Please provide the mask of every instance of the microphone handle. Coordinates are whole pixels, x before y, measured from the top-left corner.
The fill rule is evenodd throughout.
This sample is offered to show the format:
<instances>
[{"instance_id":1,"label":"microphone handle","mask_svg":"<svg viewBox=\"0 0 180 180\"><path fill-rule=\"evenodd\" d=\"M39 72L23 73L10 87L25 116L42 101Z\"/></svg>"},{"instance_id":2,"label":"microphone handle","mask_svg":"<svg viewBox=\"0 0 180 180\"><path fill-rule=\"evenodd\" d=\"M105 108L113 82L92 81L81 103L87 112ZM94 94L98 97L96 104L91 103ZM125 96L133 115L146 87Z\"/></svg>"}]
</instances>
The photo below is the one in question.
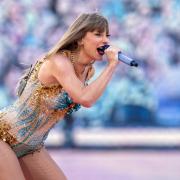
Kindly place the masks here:
<instances>
[{"instance_id":1,"label":"microphone handle","mask_svg":"<svg viewBox=\"0 0 180 180\"><path fill-rule=\"evenodd\" d=\"M131 66L133 66L137 67L138 65L138 63L134 60L125 55L120 51L118 53L118 60L123 62Z\"/></svg>"}]
</instances>

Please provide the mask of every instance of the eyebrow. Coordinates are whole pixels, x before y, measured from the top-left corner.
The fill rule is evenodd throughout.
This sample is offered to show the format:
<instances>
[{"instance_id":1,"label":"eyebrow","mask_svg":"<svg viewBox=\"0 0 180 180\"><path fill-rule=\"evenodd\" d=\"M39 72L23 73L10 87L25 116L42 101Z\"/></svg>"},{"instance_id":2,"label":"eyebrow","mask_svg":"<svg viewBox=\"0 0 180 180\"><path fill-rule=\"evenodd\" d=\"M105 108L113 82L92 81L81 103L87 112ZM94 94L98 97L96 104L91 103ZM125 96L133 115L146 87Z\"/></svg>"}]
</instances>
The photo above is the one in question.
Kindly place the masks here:
<instances>
[{"instance_id":1,"label":"eyebrow","mask_svg":"<svg viewBox=\"0 0 180 180\"><path fill-rule=\"evenodd\" d=\"M96 32L100 33L104 33L106 31L101 32L100 30L93 30ZM110 33L106 33L107 36L111 36L111 34Z\"/></svg>"}]
</instances>

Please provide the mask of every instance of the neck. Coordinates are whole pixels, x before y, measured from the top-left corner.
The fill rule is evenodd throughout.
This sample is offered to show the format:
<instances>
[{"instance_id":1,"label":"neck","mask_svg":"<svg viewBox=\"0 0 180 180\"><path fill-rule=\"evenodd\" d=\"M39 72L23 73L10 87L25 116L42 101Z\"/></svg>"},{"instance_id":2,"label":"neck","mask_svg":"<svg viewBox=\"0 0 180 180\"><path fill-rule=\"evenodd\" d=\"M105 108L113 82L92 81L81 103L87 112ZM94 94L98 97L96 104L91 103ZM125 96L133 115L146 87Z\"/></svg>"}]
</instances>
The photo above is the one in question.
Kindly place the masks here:
<instances>
[{"instance_id":1,"label":"neck","mask_svg":"<svg viewBox=\"0 0 180 180\"><path fill-rule=\"evenodd\" d=\"M77 74L78 75L82 75L87 67L92 65L94 61L93 59L87 56L84 52L80 51L74 51L76 52L72 52L71 55L71 59L73 63L75 70Z\"/></svg>"},{"instance_id":2,"label":"neck","mask_svg":"<svg viewBox=\"0 0 180 180\"><path fill-rule=\"evenodd\" d=\"M86 66L91 65L94 61L92 58L87 55L84 51L81 50L74 53L76 53L76 64L78 64L80 66Z\"/></svg>"}]
</instances>

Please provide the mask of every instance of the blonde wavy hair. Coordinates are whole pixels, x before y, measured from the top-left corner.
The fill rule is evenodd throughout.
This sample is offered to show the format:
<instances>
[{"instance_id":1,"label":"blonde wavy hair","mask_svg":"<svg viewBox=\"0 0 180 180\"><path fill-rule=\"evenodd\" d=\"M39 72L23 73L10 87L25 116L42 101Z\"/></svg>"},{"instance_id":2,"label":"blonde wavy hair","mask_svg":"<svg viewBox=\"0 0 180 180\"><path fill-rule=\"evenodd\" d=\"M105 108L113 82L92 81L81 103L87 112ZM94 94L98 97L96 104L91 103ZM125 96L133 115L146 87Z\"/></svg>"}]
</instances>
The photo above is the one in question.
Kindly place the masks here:
<instances>
[{"instance_id":1,"label":"blonde wavy hair","mask_svg":"<svg viewBox=\"0 0 180 180\"><path fill-rule=\"evenodd\" d=\"M78 49L78 42L84 37L87 32L94 32L92 31L97 30L101 33L106 31L108 35L109 31L109 27L107 19L103 16L97 13L83 13L75 20L62 37L55 45L46 55L46 57L49 57L61 51L62 50L74 50Z\"/></svg>"}]
</instances>

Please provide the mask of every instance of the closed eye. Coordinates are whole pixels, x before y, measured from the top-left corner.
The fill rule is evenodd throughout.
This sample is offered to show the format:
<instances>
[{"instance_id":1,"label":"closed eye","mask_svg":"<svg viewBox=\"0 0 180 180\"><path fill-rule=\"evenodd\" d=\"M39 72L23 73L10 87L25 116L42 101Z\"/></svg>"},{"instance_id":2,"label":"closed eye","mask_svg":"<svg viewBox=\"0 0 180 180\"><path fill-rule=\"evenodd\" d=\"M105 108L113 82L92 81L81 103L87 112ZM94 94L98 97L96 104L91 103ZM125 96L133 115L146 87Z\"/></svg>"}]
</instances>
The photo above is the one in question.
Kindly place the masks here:
<instances>
[{"instance_id":1,"label":"closed eye","mask_svg":"<svg viewBox=\"0 0 180 180\"><path fill-rule=\"evenodd\" d=\"M99 33L95 33L96 36L101 36L101 34Z\"/></svg>"},{"instance_id":2,"label":"closed eye","mask_svg":"<svg viewBox=\"0 0 180 180\"><path fill-rule=\"evenodd\" d=\"M95 33L96 36L103 36L103 34L99 33ZM110 37L112 35L108 34L107 33L106 37Z\"/></svg>"}]
</instances>

